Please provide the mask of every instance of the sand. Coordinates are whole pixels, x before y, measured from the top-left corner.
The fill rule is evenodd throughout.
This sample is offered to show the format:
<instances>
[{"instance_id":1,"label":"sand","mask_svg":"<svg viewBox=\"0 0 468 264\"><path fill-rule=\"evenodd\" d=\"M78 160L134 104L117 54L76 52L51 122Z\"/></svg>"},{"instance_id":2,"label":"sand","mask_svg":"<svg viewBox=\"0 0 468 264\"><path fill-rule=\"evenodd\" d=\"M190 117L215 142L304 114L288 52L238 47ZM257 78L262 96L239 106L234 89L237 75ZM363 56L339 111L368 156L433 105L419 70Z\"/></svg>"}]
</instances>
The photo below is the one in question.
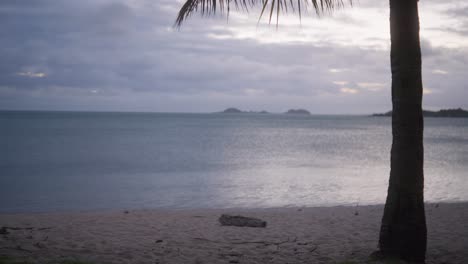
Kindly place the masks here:
<instances>
[{"instance_id":1,"label":"sand","mask_svg":"<svg viewBox=\"0 0 468 264\"><path fill-rule=\"evenodd\" d=\"M0 214L0 226L23 228L21 229L5 229L9 234L0 234L0 255L25 258L36 263L49 263L66 259L74 259L96 263L267 263L362 263L368 261L368 255L376 249L380 222L383 206L360 206L353 207L293 208L259 209L181 210L140 210L62 213ZM468 263L468 203L455 203L451 204L430 204L426 206L428 229L428 244L427 263ZM267 228L233 227L219 225L218 218L222 213L236 214L260 218L268 222Z\"/></svg>"}]
</instances>

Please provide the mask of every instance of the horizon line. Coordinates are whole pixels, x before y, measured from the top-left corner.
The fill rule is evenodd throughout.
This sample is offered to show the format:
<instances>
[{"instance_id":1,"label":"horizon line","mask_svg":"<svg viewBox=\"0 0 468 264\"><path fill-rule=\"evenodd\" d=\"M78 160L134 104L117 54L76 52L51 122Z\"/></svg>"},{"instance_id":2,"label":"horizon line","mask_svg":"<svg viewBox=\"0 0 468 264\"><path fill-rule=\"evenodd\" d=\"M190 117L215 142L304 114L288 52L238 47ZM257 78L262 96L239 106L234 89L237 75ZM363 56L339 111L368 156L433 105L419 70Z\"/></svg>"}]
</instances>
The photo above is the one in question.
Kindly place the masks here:
<instances>
[{"instance_id":1,"label":"horizon line","mask_svg":"<svg viewBox=\"0 0 468 264\"><path fill-rule=\"evenodd\" d=\"M49 110L39 109L0 109L0 112L52 112L61 113L59 112L66 113L130 113L139 114L137 113L144 114L223 114L224 109L220 111L206 112L182 112L184 111L179 112L159 111L134 111L130 110L126 111L112 110L59 110L53 109ZM358 113L354 114L344 113L312 113L311 111L310 115L321 115L338 116L336 115L345 116L362 116L371 115L375 113ZM237 114L259 114L263 115L268 114L285 114L285 112L271 112L264 110L268 113L261 113L258 111L248 110L250 111L245 111ZM231 115L237 113L225 113Z\"/></svg>"}]
</instances>

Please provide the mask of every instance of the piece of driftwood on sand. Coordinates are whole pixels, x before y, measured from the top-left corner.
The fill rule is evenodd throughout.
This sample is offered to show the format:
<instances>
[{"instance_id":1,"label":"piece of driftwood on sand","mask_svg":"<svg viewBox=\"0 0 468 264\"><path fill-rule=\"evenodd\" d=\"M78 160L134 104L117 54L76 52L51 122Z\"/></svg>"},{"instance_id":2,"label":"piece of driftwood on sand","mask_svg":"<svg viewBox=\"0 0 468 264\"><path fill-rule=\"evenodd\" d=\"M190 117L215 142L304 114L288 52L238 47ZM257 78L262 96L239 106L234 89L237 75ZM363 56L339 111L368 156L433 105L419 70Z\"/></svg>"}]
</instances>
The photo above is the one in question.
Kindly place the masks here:
<instances>
[{"instance_id":1,"label":"piece of driftwood on sand","mask_svg":"<svg viewBox=\"0 0 468 264\"><path fill-rule=\"evenodd\" d=\"M249 227L259 227L263 228L267 226L267 222L257 218L247 217L238 215L234 215L222 214L220 218L219 219L220 224L224 226L228 226Z\"/></svg>"}]
</instances>

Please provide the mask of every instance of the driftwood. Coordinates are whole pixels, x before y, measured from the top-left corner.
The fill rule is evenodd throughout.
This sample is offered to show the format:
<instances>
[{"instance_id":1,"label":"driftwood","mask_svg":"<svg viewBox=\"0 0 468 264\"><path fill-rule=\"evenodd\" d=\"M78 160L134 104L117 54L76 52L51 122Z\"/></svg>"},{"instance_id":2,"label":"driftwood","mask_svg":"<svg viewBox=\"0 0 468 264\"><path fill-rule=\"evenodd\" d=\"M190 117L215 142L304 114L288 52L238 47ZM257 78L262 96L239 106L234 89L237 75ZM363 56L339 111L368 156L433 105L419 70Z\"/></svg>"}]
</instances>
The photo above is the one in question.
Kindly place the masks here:
<instances>
[{"instance_id":1,"label":"driftwood","mask_svg":"<svg viewBox=\"0 0 468 264\"><path fill-rule=\"evenodd\" d=\"M262 228L266 227L267 223L267 222L260 219L248 217L246 217L238 215L234 216L235 215L222 214L220 218L219 219L220 224L224 226L228 226L249 227L262 227Z\"/></svg>"}]
</instances>

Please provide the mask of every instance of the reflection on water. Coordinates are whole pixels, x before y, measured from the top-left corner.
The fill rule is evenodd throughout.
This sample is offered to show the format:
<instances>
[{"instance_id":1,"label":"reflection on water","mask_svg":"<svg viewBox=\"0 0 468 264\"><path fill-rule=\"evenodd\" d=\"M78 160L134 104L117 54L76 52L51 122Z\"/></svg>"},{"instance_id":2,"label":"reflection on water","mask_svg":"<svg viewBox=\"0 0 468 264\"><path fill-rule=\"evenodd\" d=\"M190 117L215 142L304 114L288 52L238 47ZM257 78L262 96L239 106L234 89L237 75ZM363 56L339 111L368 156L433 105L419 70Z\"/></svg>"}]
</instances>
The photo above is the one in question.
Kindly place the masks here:
<instances>
[{"instance_id":1,"label":"reflection on water","mask_svg":"<svg viewBox=\"0 0 468 264\"><path fill-rule=\"evenodd\" d=\"M390 118L336 116L316 116L187 114L96 113L0 112L0 145L3 150L0 154L0 211L40 211L112 208L261 207L384 203L389 171L391 132ZM467 170L468 166L468 119L426 119L425 149L426 201L449 201L468 200Z\"/></svg>"}]
</instances>

